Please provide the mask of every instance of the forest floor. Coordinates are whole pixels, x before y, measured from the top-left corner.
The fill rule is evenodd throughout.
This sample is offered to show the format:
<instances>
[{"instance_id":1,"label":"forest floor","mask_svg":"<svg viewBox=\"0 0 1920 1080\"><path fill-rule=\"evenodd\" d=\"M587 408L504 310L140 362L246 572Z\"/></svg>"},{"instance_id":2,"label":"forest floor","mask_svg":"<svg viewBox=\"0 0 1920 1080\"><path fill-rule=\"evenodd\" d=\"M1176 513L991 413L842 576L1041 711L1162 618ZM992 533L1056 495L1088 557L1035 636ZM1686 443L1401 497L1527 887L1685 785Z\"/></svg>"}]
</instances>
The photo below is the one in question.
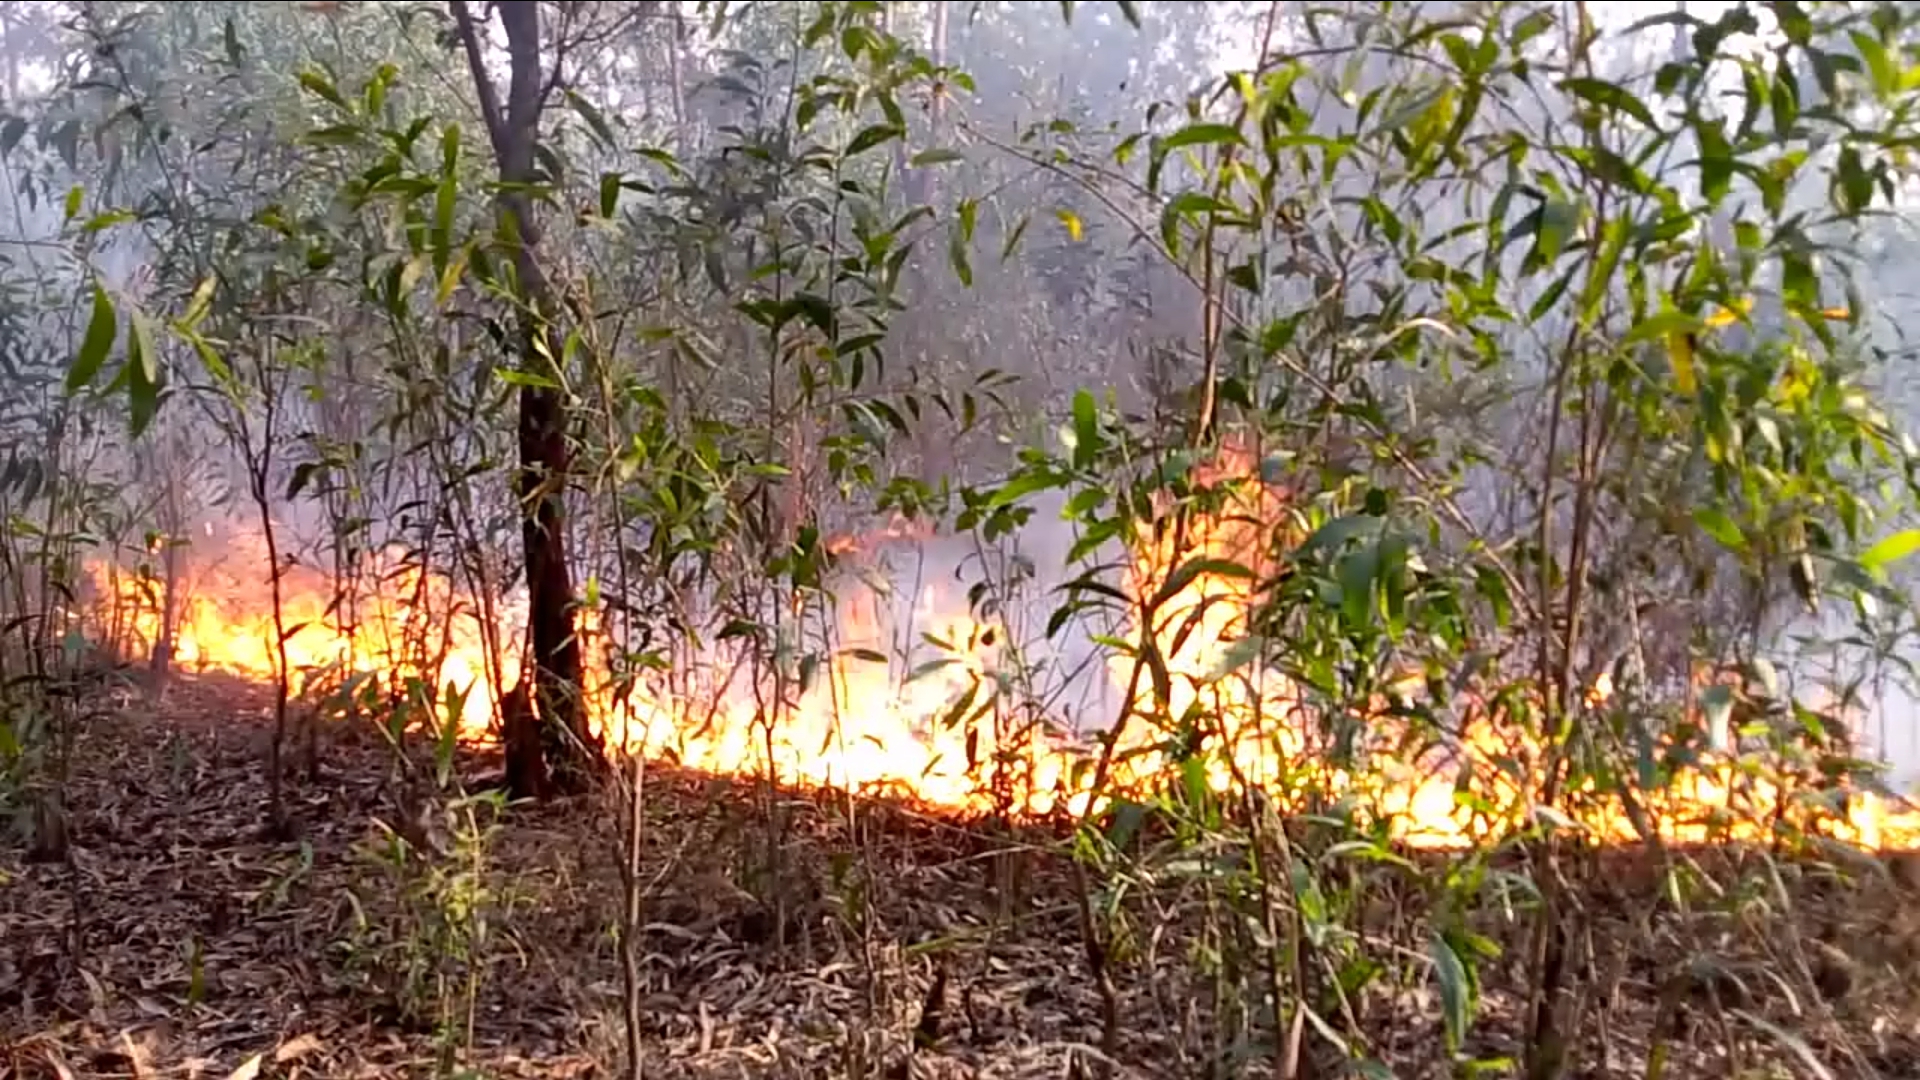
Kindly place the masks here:
<instances>
[{"instance_id":1,"label":"forest floor","mask_svg":"<svg viewBox=\"0 0 1920 1080\"><path fill-rule=\"evenodd\" d=\"M271 706L257 686L182 678L158 706L135 697L87 722L68 763L68 858L33 864L13 838L0 845L0 1080L12 1077L582 1077L620 1075L625 1012L620 952L622 810L610 796L515 810L501 819L478 869L446 830L412 808L377 731L323 732L318 780L289 780L296 836L267 840L261 759ZM648 1076L675 1078L1027 1078L1096 1075L1103 1006L1079 940L1071 868L1042 846L891 804L856 804L654 768L647 771L639 1006ZM1655 876L1620 867L1595 875L1609 884L1578 901L1585 920L1571 938L1571 1012L1581 1018L1567 1076L1642 1077L1659 1030L1673 1032L1667 1076L1920 1077L1920 900L1865 855L1857 876L1773 868L1737 918L1711 923L1712 959L1694 950L1706 924L1662 913ZM1117 1077L1273 1076L1271 1047L1252 1043L1216 1072L1201 1060L1219 1025L1172 900L1137 915L1137 947L1114 969L1120 1008ZM1403 1079L1455 1075L1440 1038L1440 1005L1415 959L1402 989L1367 1010L1374 1051ZM1473 916L1507 956L1482 968L1480 1016L1466 1050L1481 1060L1516 1053L1525 1001L1522 935L1497 911ZM447 931L446 918L478 881L487 890L485 935ZM442 856L394 858L377 821L393 822ZM1426 936L1415 917L1387 933L1418 958ZM463 755L458 771L472 778L498 766Z\"/></svg>"}]
</instances>

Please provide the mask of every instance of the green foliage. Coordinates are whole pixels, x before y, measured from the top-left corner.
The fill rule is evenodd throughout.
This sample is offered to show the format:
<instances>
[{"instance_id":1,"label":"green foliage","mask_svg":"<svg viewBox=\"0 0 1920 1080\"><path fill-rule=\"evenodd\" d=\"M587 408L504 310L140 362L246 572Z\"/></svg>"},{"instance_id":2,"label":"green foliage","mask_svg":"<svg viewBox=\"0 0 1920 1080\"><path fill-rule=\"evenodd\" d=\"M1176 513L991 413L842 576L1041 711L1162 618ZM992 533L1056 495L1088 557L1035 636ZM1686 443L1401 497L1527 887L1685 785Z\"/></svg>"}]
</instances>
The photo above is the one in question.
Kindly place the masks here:
<instances>
[{"instance_id":1,"label":"green foliage","mask_svg":"<svg viewBox=\"0 0 1920 1080\"><path fill-rule=\"evenodd\" d=\"M1417 982L1434 993L1436 1050L1465 1071L1491 1067L1474 1025L1500 952L1484 912L1511 904L1551 939L1566 917L1550 869L1495 870L1512 850L1553 868L1598 811L1620 811L1662 842L1648 815L1700 762L1721 763L1750 790L1785 789L1774 839L1798 844L1871 777L1787 684L1780 611L1848 607L1877 642L1915 550L1913 445L1867 386L1883 374L1848 252L1909 182L1917 90L1898 7L1740 4L1711 19L1672 15L1673 60L1609 63L1602 47L1632 40L1555 4L1481 5L1441 19L1401 4L1265 15L1259 64L1201 89L1151 9L1060 6L1071 34L1007 5L923 48L923 6L808 2L716 13L711 51L683 49L678 26L574 26L588 4L554 13L556 25L695 68L697 90L654 84L638 108L614 60L555 79L528 197L540 207L554 333L535 354L522 346L529 290L495 216L502 189L463 90L448 90L431 18L353 5L316 41L290 5L92 5L71 39L107 42L37 113L0 121L0 151L64 261L0 304L0 333L37 343L5 418L22 447L0 466L0 567L36 585L0 599L22 655L67 657L62 596L92 544L166 551L191 525L147 496L193 484L90 462L76 446L116 421L119 458L219 434L240 450L263 526L301 500L322 507L326 551L286 555L330 566L341 621L391 579L451 584L479 613L421 596L401 650L412 670L329 672L329 715L378 717L399 748L428 733L437 803L459 844L430 856L387 835L400 916L359 919L353 949L398 1000L444 1004L487 928L483 857L492 808L455 791L435 635L471 621L485 641L484 693L503 694L525 649L511 613L524 508L514 498L514 400L530 386L560 398L574 472L550 478L579 515L581 602L608 630L612 685L690 704L717 651L735 646L768 732L833 670L834 532L873 511L944 516L988 547L1056 527L1072 535L1046 637L1094 639L1126 662L1130 692L1076 783L1096 790L1074 836L1090 965L1144 962L1143 904L1173 882L1169 926L1189 917L1224 1043L1301 1046L1364 1070L1385 1068L1367 1004ZM1393 839L1392 762L1460 773L1453 799L1470 850L1416 865ZM982 743L990 722L1051 707L1018 641L1006 667L971 679L933 721ZM1115 358L1172 283L1199 325L1190 349L1138 394ZM1050 395L984 364L1036 310L1066 344ZM24 775L52 704L7 700L0 761ZM1033 90L1039 104L1006 141L962 107ZM1383 950L1370 911L1413 893L1418 934ZM1187 601L1208 588L1246 609L1221 642ZM1247 706L1280 682L1299 715L1250 733ZM1138 78L1119 105L1065 106L1068 80L1106 91ZM151 281L116 272L115 242L150 254ZM970 595L984 622L1010 606L1006 579ZM955 318L945 272L991 311ZM1780 34L1761 51L1740 45L1765 12ZM1168 551L1143 583L1116 569ZM1737 684L1693 685L1704 666L1738 673ZM757 880L780 882L778 837ZM1147 754L1164 768L1122 792Z\"/></svg>"},{"instance_id":2,"label":"green foliage","mask_svg":"<svg viewBox=\"0 0 1920 1080\"><path fill-rule=\"evenodd\" d=\"M1907 530L1871 541L1914 509L1912 445L1861 385L1861 305L1849 298L1846 238L1889 205L1911 169L1901 144L1915 103L1894 58L1903 23L1889 8L1808 15L1793 5L1761 5L1782 19L1786 38L1759 58L1728 47L1757 24L1746 4L1710 20L1673 16L1692 48L1658 70L1656 99L1599 66L1596 27L1563 24L1561 11L1513 4L1453 22L1382 12L1346 24L1315 14L1317 42L1351 32L1352 45L1268 57L1257 76L1237 75L1188 103L1185 118L1122 137L1102 169L1141 184L1159 218L1134 222L1223 316L1188 404L1202 413L1175 445L1079 395L1057 451L1029 450L1005 483L966 493L961 523L992 537L1030 521L1033 496L1059 491L1077 537L1075 557L1204 528L1253 483L1284 483L1291 509L1230 558L1202 549L1163 566L1164 588L1135 598L1113 589L1097 566L1072 583L1050 633L1103 606L1135 628L1125 648L1149 703L1126 708L1115 727L1148 726L1148 744L1189 745L1195 723L1219 725L1206 752L1228 763L1232 721L1171 712L1178 680L1196 680L1190 700L1262 669L1296 687L1315 729L1287 769L1367 775L1381 756L1423 755L1454 742L1459 723L1489 726L1516 756L1469 763L1456 796L1478 851L1570 826L1594 805L1657 799L1678 771L1635 769L1635 756L1698 760L1685 689L1694 663L1750 650L1785 581L1809 608L1828 595L1894 601L1884 567L1913 550ZM1165 626L1158 609L1201 574L1250 581L1253 610L1205 674L1182 673L1165 652L1195 625ZM1468 417L1447 417L1444 437L1421 419L1420 401L1509 386L1496 411L1545 430L1527 452L1481 444ZM1431 952L1450 1052L1463 1054L1480 954L1436 935ZM1793 724L1744 726L1771 750L1737 758L1748 779L1785 782L1810 760ZM1362 91L1350 73L1417 41L1435 46L1426 62ZM1605 643L1626 633L1639 675L1602 703L1584 692L1617 659ZM1681 640L1647 643L1621 616L1650 604L1685 620ZM1474 510L1473 484L1516 488L1522 512L1502 523ZM1203 836L1228 827L1189 797L1159 805ZM1340 829L1369 829L1365 785L1338 797ZM1720 687L1698 701L1715 727L1747 693ZM1736 73L1745 98L1726 111L1709 100L1716 72ZM1308 811L1332 797L1315 783L1286 794ZM1130 862L1115 848L1083 847L1109 873ZM1317 947L1274 943L1283 971ZM1227 479L1199 480L1195 462L1226 461ZM1366 1035L1350 1027L1333 1036L1357 1053ZM1089 193L1120 206L1114 187L1095 179ZM1700 223L1735 221L1724 242Z\"/></svg>"}]
</instances>

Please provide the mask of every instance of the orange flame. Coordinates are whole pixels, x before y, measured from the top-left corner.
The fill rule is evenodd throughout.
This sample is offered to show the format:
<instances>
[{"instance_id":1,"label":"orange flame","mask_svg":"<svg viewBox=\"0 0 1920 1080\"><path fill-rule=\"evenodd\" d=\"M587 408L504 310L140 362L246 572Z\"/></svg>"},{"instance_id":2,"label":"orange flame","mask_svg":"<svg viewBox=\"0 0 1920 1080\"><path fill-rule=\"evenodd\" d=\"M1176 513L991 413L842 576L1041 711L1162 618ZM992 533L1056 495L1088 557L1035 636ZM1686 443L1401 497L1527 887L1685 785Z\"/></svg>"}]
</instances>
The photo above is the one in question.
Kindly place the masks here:
<instances>
[{"instance_id":1,"label":"orange flame","mask_svg":"<svg viewBox=\"0 0 1920 1080\"><path fill-rule=\"evenodd\" d=\"M593 721L609 742L717 773L773 774L790 783L896 791L939 806L1036 812L1086 809L1097 753L998 689L1015 685L1020 658L1000 622L976 619L932 585L915 595L911 621L938 655L915 664L889 654L867 590L851 589L816 626L788 613L772 644L708 649L638 673L628 694L612 693L604 630L595 612L583 612ZM1212 751L1192 758L1139 715L1124 723L1106 776L1115 790L1137 790L1192 769L1215 792L1252 785L1288 797L1307 791L1350 796L1410 845L1459 847L1489 828L1540 818L1574 824L1529 803L1538 748L1486 715L1465 727L1450 747L1404 749L1387 743L1396 727L1383 702L1361 725L1374 741L1367 777L1334 770L1294 686L1277 674L1243 662L1256 586L1235 565L1263 573L1275 530L1288 529L1286 494L1268 484L1232 484L1219 511L1137 545L1128 580L1136 624L1150 610L1149 648L1110 659L1107 676L1140 714L1190 719ZM496 711L495 688L515 679L512 634L492 662L475 613L445 582L402 569L345 612L326 574L291 566L281 575L291 680L296 693L334 686L349 667L391 678L426 675L471 692L457 721L467 738L489 739ZM1576 824L1605 842L1634 842L1649 825L1670 841L1764 837L1782 791L1762 777L1736 781L1738 763L1722 758L1630 809L1598 798ZM272 678L274 627L266 586L247 573L209 570L181 582L172 655L182 667ZM149 647L160 638L160 582L103 565L92 568L100 596L117 597L122 646ZM1920 818L1864 793L1851 798L1838 837L1872 847L1910 846L1920 835ZM852 556L887 540L927 538L912 524L897 522L875 535L829 539L829 550ZM1194 476L1209 483L1251 474L1251 454L1229 454ZM1170 588L1172 569L1199 556L1207 569ZM234 556L257 576L265 555L242 545ZM1589 705L1604 705L1613 690L1604 680L1589 691Z\"/></svg>"}]
</instances>

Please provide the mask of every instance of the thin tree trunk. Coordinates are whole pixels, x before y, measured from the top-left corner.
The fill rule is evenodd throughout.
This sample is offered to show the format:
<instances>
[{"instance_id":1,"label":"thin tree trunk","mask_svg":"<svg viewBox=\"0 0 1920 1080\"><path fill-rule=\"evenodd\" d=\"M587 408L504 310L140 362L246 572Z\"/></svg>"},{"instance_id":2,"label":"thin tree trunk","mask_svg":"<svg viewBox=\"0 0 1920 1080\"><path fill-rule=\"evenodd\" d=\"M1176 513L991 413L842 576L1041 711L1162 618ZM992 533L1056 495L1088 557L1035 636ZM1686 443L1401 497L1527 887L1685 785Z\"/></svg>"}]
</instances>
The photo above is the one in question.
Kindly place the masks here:
<instances>
[{"instance_id":1,"label":"thin tree trunk","mask_svg":"<svg viewBox=\"0 0 1920 1080\"><path fill-rule=\"evenodd\" d=\"M163 577L158 626L149 661L149 687L156 695L163 692L171 670L175 649L180 596L180 546L186 530L180 498L177 454L169 452L164 459L164 505L160 541L162 548L160 555Z\"/></svg>"},{"instance_id":2,"label":"thin tree trunk","mask_svg":"<svg viewBox=\"0 0 1920 1080\"><path fill-rule=\"evenodd\" d=\"M547 769L509 764L510 779L534 785L545 771L560 790L579 790L599 749L587 726L580 690L583 665L574 625L574 592L567 550L565 493L571 466L563 392L553 386L559 347L552 328L560 309L538 258L539 226L526 188L538 178L535 155L539 121L550 82L542 75L539 6L534 0L503 0L495 5L508 41L510 79L504 107L485 68L476 25L464 0L451 0L503 182L497 202L499 238L510 246L519 294L527 305L522 317L522 363L527 369L547 375L543 385L524 385L519 398L517 494L522 504L526 578L529 590L531 673L529 696ZM508 751L531 752L525 740L508 738ZM515 795L540 796L546 791L518 788Z\"/></svg>"}]
</instances>

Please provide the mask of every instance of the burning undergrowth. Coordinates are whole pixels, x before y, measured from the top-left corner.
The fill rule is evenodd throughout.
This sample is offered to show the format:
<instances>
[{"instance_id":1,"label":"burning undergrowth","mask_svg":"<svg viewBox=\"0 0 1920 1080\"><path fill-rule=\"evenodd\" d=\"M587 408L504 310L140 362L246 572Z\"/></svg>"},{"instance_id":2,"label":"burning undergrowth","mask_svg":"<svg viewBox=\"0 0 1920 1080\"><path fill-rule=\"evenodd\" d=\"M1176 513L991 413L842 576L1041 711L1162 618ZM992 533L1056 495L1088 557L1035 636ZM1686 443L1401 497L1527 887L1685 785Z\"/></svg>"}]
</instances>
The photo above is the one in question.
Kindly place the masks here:
<instances>
[{"instance_id":1,"label":"burning undergrowth","mask_svg":"<svg viewBox=\"0 0 1920 1080\"><path fill-rule=\"evenodd\" d=\"M1390 701L1358 708L1370 754L1335 755L1297 684L1243 653L1303 526L1254 466L1229 462L1202 479L1223 489L1208 510L1114 551L1112 622L1056 624L1062 559L1039 528L1005 548L902 526L838 540L832 589L635 671L630 693L608 691L618 660L596 668L596 722L661 763L644 775L634 1007L655 1065L689 1076L1038 1076L1115 1062L1120 1076L1239 1067L1244 1075L1283 1074L1287 1034L1260 965L1286 950L1308 967L1289 975L1325 1027L1305 1052L1326 1067L1362 1053L1406 1076L1436 1075L1434 1061L1497 1060L1524 1044L1536 971L1529 936L1544 881L1581 913L1562 955L1581 1019L1567 1030L1595 1075L1644 1074L1644 1062L1789 1061L1799 1052L1768 1033L1787 1030L1824 1059L1905 1068L1920 1040L1911 1011L1885 1005L1916 975L1920 938L1903 895L1920 883L1912 858L1817 841L1789 858L1754 845L1690 841L1772 836L1781 794L1766 777L1701 773L1640 797L1637 821L1618 800L1571 800L1586 835L1549 866L1535 845L1504 842L1526 817L1527 732L1464 694L1455 739L1417 741ZM0 867L26 886L3 914L15 950L0 982L32 1019L16 1041L40 1062L218 1060L256 1054L378 1076L457 1041L498 1075L545 1075L610 1059L620 992L619 791L507 813L461 783L488 770L489 678L511 678L459 590L411 570L368 572L384 599L340 600L337 578L295 569L281 578L296 686L322 702L340 686L383 687L366 705L406 683L480 687L457 717L470 741L447 763L422 739L393 757L364 720L325 726L322 770L296 787L296 838L260 841L259 738L243 699L274 671L260 589L238 558L223 569L176 563L171 603L152 572L98 579L122 643L169 642L178 667L243 677L218 695L193 678L85 732L75 767L75 865L99 868L88 913L73 908L58 867ZM1826 831L1871 846L1897 847L1899 817L1867 800ZM73 925L108 976L76 976L53 957ZM1122 796L1081 820L1091 789ZM161 1030L141 1010L190 1018Z\"/></svg>"},{"instance_id":2,"label":"burning undergrowth","mask_svg":"<svg viewBox=\"0 0 1920 1080\"><path fill-rule=\"evenodd\" d=\"M1147 535L1077 553L1107 570L1077 581L1115 600L1097 613L1061 619L1076 538L1053 506L1040 508L1022 529L994 544L906 520L821 541L832 567L819 588L748 614L689 603L668 646L630 655L639 620L589 592L581 630L589 645L592 719L608 744L709 773L907 797L924 805L1016 816L1085 811L1092 790L1152 799L1170 784L1261 791L1287 805L1352 815L1413 846L1467 846L1539 823L1530 797L1541 748L1483 685L1471 686L1442 705L1428 698L1426 734L1409 721L1417 678L1361 703L1317 703L1265 653L1281 628L1259 625L1307 525L1258 452L1236 448L1192 468L1184 483L1208 494L1197 512L1164 516ZM396 549L359 572L355 585L291 561L279 571L290 683L320 711L344 715L408 697L460 701L452 720L469 740L492 741L502 688L514 684L521 637L511 601L484 603ZM106 640L119 651L164 651L178 667L272 679L274 615L266 601L264 544L244 530L208 545L224 558L157 550L134 566L99 565L93 574ZM1607 843L1765 835L1801 795L1725 757L1642 792L1586 799L1579 824ZM1917 821L1871 793L1853 793L1828 830L1869 846L1905 844Z\"/></svg>"}]
</instances>

